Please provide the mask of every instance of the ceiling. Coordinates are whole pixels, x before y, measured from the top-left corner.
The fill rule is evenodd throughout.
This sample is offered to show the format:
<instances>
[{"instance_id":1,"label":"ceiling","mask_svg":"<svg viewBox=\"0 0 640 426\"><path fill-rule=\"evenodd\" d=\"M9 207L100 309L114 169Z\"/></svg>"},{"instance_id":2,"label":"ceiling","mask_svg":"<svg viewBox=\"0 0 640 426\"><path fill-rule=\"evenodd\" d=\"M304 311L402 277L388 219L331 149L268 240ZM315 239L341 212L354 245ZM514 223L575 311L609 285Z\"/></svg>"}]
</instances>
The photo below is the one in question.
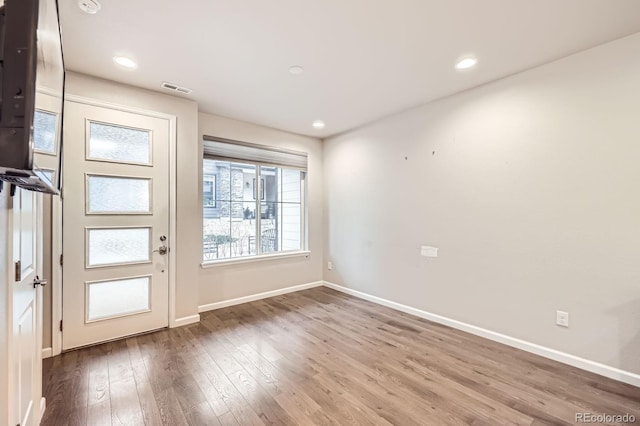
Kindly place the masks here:
<instances>
[{"instance_id":1,"label":"ceiling","mask_svg":"<svg viewBox=\"0 0 640 426\"><path fill-rule=\"evenodd\" d=\"M396 0L392 1L372 0L103 0L100 12L94 15L85 14L77 7L77 0L59 0L67 69L162 92L160 85L164 80L194 90L188 97L198 102L200 111L207 112L307 135L327 137L408 108L640 31L640 0ZM457 59L466 54L474 54L480 60L474 69L460 72L453 69ZM114 64L112 58L117 54L130 56L139 64L137 70L126 70ZM294 64L304 67L305 72L298 76L290 75L287 69ZM311 125L317 118L326 121L326 129L316 130Z\"/></svg>"}]
</instances>

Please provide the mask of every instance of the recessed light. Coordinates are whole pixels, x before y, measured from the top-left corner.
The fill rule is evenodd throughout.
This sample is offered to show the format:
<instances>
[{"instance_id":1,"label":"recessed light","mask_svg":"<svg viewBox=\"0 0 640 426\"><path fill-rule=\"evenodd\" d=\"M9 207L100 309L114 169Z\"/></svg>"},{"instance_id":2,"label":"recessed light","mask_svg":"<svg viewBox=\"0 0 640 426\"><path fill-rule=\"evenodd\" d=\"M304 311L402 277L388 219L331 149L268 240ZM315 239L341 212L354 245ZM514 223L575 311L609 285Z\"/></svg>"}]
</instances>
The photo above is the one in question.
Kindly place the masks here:
<instances>
[{"instance_id":1,"label":"recessed light","mask_svg":"<svg viewBox=\"0 0 640 426\"><path fill-rule=\"evenodd\" d=\"M101 9L101 5L98 0L79 0L78 3L78 7L83 11L86 13L91 14L96 14Z\"/></svg>"},{"instance_id":2,"label":"recessed light","mask_svg":"<svg viewBox=\"0 0 640 426\"><path fill-rule=\"evenodd\" d=\"M302 75L304 72L304 68L300 66L291 66L289 69L289 73L293 75Z\"/></svg>"},{"instance_id":3,"label":"recessed light","mask_svg":"<svg viewBox=\"0 0 640 426\"><path fill-rule=\"evenodd\" d=\"M456 63L455 68L458 70L465 70L474 67L477 63L478 62L477 58L473 57L466 57L461 59Z\"/></svg>"},{"instance_id":4,"label":"recessed light","mask_svg":"<svg viewBox=\"0 0 640 426\"><path fill-rule=\"evenodd\" d=\"M138 66L136 62L132 59L128 57L124 56L113 56L113 61L117 64L128 69L134 69Z\"/></svg>"},{"instance_id":5,"label":"recessed light","mask_svg":"<svg viewBox=\"0 0 640 426\"><path fill-rule=\"evenodd\" d=\"M325 122L321 120L315 120L312 124L312 126L316 129L323 129L325 126Z\"/></svg>"}]
</instances>

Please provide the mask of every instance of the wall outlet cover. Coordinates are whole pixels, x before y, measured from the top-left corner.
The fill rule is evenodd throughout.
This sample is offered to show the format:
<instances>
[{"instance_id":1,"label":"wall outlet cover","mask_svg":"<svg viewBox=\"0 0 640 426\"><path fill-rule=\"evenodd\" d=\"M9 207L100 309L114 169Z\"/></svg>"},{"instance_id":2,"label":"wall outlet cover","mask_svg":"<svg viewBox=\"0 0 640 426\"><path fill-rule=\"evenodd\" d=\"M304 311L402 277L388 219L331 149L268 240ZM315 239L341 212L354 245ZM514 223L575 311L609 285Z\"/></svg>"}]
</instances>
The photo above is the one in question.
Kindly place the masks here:
<instances>
[{"instance_id":1,"label":"wall outlet cover","mask_svg":"<svg viewBox=\"0 0 640 426\"><path fill-rule=\"evenodd\" d=\"M438 257L438 249L437 247L427 246L421 246L421 255L425 257Z\"/></svg>"},{"instance_id":2,"label":"wall outlet cover","mask_svg":"<svg viewBox=\"0 0 640 426\"><path fill-rule=\"evenodd\" d=\"M562 311L557 311L556 314L556 324L559 326L565 327L569 327L569 313Z\"/></svg>"}]
</instances>

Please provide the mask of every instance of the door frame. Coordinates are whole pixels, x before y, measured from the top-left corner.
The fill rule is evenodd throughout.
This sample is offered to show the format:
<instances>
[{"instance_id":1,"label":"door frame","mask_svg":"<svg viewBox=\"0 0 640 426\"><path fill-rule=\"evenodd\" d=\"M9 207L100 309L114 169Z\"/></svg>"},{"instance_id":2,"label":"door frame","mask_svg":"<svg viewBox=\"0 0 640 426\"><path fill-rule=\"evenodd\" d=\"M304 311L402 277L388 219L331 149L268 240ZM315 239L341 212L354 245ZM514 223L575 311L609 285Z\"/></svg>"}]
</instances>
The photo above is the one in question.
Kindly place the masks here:
<instances>
[{"instance_id":1,"label":"door frame","mask_svg":"<svg viewBox=\"0 0 640 426\"><path fill-rule=\"evenodd\" d=\"M0 295L0 303L5 296L6 308L5 342L6 353L0 356L0 372L6 373L6 387L0 389L0 395L6 391L8 395L3 395L8 403L5 411L0 413L0 423L4 420L13 421L16 415L13 398L17 398L16 394L17 390L13 388L14 373L13 366L15 360L14 333L14 307L13 290L15 282L14 269L14 218L15 200L14 196L8 196L6 215L6 228L7 246L5 257L7 265L6 279L7 285L4 297ZM33 400L32 417L39 424L45 412L46 404L42 384L42 368L41 357L43 322L43 301L44 297L42 286L35 290L36 318L35 330L36 336L36 352L33 354L38 365L32 379L32 386L36 384L35 380L39 380L40 394L40 401ZM36 242L34 263L36 263L35 275L42 277L44 253L43 240L44 231L43 210L44 206L42 193L35 193L33 209L34 209ZM5 190L9 192L10 185L5 184ZM30 194L28 190L22 190ZM9 397L12 392L13 396Z\"/></svg>"},{"instance_id":2,"label":"door frame","mask_svg":"<svg viewBox=\"0 0 640 426\"><path fill-rule=\"evenodd\" d=\"M16 357L14 341L14 303L13 294L15 282L14 267L14 234L15 230L14 211L16 205L14 196L7 195L6 223L6 229L0 229L2 232L6 231L6 255L0 264L6 263L8 267L4 278L7 284L5 293L0 296L0 302L4 302L6 316L4 317L5 323L0 334L0 343L4 342L4 346L0 355L0 359L3 363L0 369L7 379L5 385L0 387L0 397L3 397L7 404L5 412L0 410L0 423L7 420L12 425L16 415L14 403L18 390L14 388L14 372L13 367ZM34 324L36 336L36 350L33 354L34 360L39 366L34 373L31 383L32 390L39 388L39 401L33 400L31 419L35 419L35 424L39 424L46 408L46 402L42 386L42 363L38 361L41 355L42 341L42 331L44 330L43 317L44 310L43 305L44 293L42 287L38 287L35 291L36 324ZM34 198L33 213L35 217L35 254L34 262L36 266L35 275L42 277L44 254L44 230L43 209L44 203L43 194L36 192ZM10 186L5 183L3 191L9 192ZM23 189L27 194L32 195L31 191ZM38 324L41 324L38 332ZM0 223L1 228L4 223Z\"/></svg>"},{"instance_id":3,"label":"door frame","mask_svg":"<svg viewBox=\"0 0 640 426\"><path fill-rule=\"evenodd\" d=\"M36 355L39 360L35 374L39 375L40 401L34 401L34 404L40 404L33 409L37 410L37 424L39 424L43 417L46 409L46 399L44 395L42 361L43 336L42 332L44 328L44 290L42 286L38 286L36 290L37 316L37 323L39 327L37 338L37 348L40 349ZM37 260L36 270L37 276L43 277L44 269L44 219L43 215L44 209L44 194L37 193L35 197L36 205L36 230L37 234L36 241L36 262Z\"/></svg>"},{"instance_id":4,"label":"door frame","mask_svg":"<svg viewBox=\"0 0 640 426\"><path fill-rule=\"evenodd\" d=\"M168 323L170 328L177 327L175 303L177 275L176 255L177 203L177 191L177 119L174 115L128 106L70 94L65 94L65 101L147 116L167 120L169 124L169 240L171 244L168 255L169 269L168 286L169 290L168 299ZM53 271L52 284L52 319L51 323L52 331L52 356L60 354L62 350L62 332L59 326L62 319L62 302L63 298L62 271L63 267L58 260L63 253L62 232L62 208L64 197L64 191L58 201L52 203L52 267Z\"/></svg>"}]
</instances>

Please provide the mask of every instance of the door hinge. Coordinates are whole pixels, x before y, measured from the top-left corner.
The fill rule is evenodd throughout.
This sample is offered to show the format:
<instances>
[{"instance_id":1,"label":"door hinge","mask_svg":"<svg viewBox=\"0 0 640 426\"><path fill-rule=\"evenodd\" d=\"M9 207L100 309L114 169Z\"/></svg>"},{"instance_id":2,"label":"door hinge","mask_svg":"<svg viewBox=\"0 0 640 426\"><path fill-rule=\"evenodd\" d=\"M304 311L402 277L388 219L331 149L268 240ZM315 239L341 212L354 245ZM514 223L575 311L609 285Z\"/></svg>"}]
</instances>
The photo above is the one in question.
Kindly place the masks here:
<instances>
[{"instance_id":1,"label":"door hinge","mask_svg":"<svg viewBox=\"0 0 640 426\"><path fill-rule=\"evenodd\" d=\"M22 271L21 265L21 261L17 261L16 263L15 261L15 280L16 282L20 282L21 280L21 269Z\"/></svg>"},{"instance_id":2,"label":"door hinge","mask_svg":"<svg viewBox=\"0 0 640 426\"><path fill-rule=\"evenodd\" d=\"M59 262L61 267L62 265L63 267L63 254L61 254L60 257Z\"/></svg>"},{"instance_id":3,"label":"door hinge","mask_svg":"<svg viewBox=\"0 0 640 426\"><path fill-rule=\"evenodd\" d=\"M60 320L59 329L61 333L63 330L63 322L64 321Z\"/></svg>"}]
</instances>

